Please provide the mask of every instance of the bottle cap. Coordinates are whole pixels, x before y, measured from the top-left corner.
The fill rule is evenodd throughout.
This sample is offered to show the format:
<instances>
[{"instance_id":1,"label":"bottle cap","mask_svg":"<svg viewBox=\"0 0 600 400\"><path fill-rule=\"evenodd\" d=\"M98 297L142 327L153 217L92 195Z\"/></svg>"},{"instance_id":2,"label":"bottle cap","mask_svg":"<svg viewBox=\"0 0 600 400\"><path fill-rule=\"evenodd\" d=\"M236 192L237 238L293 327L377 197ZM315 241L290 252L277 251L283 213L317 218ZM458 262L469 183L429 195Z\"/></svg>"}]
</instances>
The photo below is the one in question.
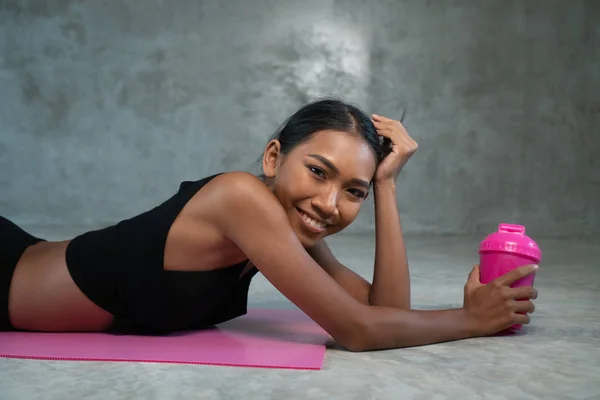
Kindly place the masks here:
<instances>
[{"instance_id":1,"label":"bottle cap","mask_svg":"<svg viewBox=\"0 0 600 400\"><path fill-rule=\"evenodd\" d=\"M489 235L480 243L479 252L507 252L522 255L533 259L538 264L541 260L541 251L536 242L525 234L526 230L524 226L504 223L500 223L496 232Z\"/></svg>"}]
</instances>

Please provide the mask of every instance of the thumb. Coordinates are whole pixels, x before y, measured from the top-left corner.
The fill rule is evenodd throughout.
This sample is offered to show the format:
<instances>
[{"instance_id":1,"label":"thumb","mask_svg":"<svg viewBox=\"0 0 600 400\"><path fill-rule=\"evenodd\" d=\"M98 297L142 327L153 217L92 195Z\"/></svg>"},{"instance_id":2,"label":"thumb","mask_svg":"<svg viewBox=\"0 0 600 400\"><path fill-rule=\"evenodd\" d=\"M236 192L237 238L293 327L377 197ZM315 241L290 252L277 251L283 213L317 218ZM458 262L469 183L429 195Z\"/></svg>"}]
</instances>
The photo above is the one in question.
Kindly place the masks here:
<instances>
[{"instance_id":1,"label":"thumb","mask_svg":"<svg viewBox=\"0 0 600 400\"><path fill-rule=\"evenodd\" d=\"M473 268L469 274L467 284L471 286L477 286L481 285L479 265L475 264Z\"/></svg>"}]
</instances>

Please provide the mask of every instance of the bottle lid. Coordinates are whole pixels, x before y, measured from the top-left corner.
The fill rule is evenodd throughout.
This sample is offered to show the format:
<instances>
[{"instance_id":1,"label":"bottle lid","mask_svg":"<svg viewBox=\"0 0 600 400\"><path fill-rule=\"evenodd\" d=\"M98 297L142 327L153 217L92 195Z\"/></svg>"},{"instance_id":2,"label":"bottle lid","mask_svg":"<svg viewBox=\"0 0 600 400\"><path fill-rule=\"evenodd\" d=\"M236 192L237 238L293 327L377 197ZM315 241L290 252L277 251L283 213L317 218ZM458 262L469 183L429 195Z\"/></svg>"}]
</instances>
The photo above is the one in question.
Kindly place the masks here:
<instances>
[{"instance_id":1,"label":"bottle lid","mask_svg":"<svg viewBox=\"0 0 600 400\"><path fill-rule=\"evenodd\" d=\"M485 252L498 251L519 254L534 259L538 264L541 260L541 251L536 242L525 234L526 228L521 225L502 223L499 224L497 232L490 234L480 243L479 252Z\"/></svg>"}]
</instances>

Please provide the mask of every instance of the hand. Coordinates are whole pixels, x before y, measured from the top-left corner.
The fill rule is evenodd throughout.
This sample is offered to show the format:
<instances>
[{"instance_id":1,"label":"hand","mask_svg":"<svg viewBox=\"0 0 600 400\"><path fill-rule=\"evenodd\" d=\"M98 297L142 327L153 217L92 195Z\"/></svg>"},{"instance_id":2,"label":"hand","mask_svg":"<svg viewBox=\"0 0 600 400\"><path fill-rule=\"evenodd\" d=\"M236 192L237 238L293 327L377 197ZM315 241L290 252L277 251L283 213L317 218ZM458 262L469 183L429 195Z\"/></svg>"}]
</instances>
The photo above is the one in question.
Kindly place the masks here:
<instances>
[{"instance_id":1,"label":"hand","mask_svg":"<svg viewBox=\"0 0 600 400\"><path fill-rule=\"evenodd\" d=\"M390 140L391 147L391 151L382 161L378 167L374 179L375 184L391 180L395 181L403 167L410 158L418 149L418 145L408 134L401 122L377 115L373 114L372 119L379 135Z\"/></svg>"},{"instance_id":2,"label":"hand","mask_svg":"<svg viewBox=\"0 0 600 400\"><path fill-rule=\"evenodd\" d=\"M486 285L480 284L479 273L479 266L475 265L470 274L464 289L464 307L469 317L475 335L480 336L492 335L510 327L514 324L528 324L531 318L525 313L532 313L536 309L530 299L536 299L538 294L534 288L529 286L525 287L511 288L510 285L516 281L537 271L537 265L526 265L512 270Z\"/></svg>"}]
</instances>

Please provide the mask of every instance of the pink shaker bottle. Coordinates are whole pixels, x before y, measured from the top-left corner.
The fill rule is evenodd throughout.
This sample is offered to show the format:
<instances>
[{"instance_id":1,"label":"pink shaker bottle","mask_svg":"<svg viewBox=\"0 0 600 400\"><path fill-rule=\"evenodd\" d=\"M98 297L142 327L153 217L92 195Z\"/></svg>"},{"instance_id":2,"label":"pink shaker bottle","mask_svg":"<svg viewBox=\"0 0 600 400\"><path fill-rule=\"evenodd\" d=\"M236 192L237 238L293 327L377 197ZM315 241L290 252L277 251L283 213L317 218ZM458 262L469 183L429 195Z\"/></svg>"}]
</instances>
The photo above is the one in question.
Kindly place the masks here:
<instances>
[{"instance_id":1,"label":"pink shaker bottle","mask_svg":"<svg viewBox=\"0 0 600 400\"><path fill-rule=\"evenodd\" d=\"M537 244L529 237L525 233L525 226L502 223L500 223L497 232L488 235L480 244L479 250L480 258L480 279L481 283L486 284L520 266L531 264L539 264L541 260L541 251ZM535 273L513 283L510 287L533 286ZM511 330L519 330L523 325L517 324L509 328Z\"/></svg>"}]
</instances>

